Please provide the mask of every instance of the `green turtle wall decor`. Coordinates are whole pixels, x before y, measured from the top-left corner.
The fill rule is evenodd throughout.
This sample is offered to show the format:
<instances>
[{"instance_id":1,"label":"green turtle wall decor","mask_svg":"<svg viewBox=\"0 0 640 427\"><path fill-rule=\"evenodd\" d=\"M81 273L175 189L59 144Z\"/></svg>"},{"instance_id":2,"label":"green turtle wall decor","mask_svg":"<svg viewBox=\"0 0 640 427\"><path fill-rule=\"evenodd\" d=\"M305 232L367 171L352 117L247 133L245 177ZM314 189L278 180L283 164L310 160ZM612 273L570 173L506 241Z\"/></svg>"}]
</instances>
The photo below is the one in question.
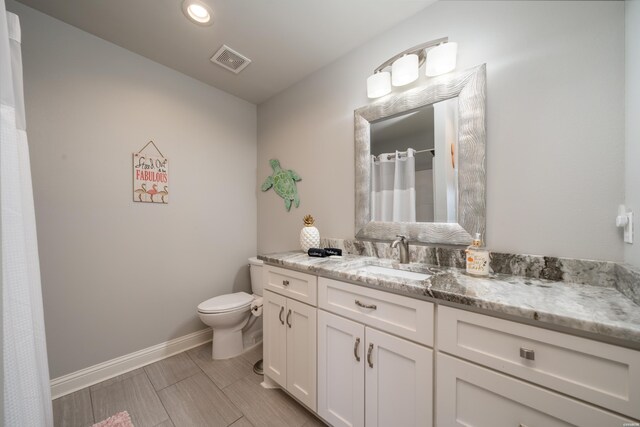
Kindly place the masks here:
<instances>
[{"instance_id":1,"label":"green turtle wall decor","mask_svg":"<svg viewBox=\"0 0 640 427\"><path fill-rule=\"evenodd\" d=\"M263 192L268 190L273 186L275 193L284 199L286 209L289 212L293 201L296 208L299 207L300 199L297 191L296 182L302 179L294 170L285 170L281 168L279 160L275 159L271 159L269 162L273 171L272 175L266 178L261 187Z\"/></svg>"}]
</instances>

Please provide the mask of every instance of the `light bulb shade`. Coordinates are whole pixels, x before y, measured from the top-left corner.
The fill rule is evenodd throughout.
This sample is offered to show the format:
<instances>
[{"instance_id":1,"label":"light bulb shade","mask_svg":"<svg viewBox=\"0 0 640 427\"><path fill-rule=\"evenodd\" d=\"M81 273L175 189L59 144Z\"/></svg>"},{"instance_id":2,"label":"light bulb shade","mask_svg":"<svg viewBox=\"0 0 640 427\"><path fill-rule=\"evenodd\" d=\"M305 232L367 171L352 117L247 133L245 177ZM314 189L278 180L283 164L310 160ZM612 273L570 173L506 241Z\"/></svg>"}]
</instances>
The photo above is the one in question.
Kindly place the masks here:
<instances>
[{"instance_id":1,"label":"light bulb shade","mask_svg":"<svg viewBox=\"0 0 640 427\"><path fill-rule=\"evenodd\" d=\"M385 95L391 92L391 77L390 72L384 71L373 74L367 78L367 94L369 98L377 98Z\"/></svg>"},{"instance_id":2,"label":"light bulb shade","mask_svg":"<svg viewBox=\"0 0 640 427\"><path fill-rule=\"evenodd\" d=\"M451 71L456 68L457 43L453 42L447 42L431 49L427 52L425 72L426 76L437 76Z\"/></svg>"},{"instance_id":3,"label":"light bulb shade","mask_svg":"<svg viewBox=\"0 0 640 427\"><path fill-rule=\"evenodd\" d=\"M418 79L419 73L419 59L417 54L410 54L402 57L393 62L392 67L392 82L393 86L403 86L413 82Z\"/></svg>"},{"instance_id":4,"label":"light bulb shade","mask_svg":"<svg viewBox=\"0 0 640 427\"><path fill-rule=\"evenodd\" d=\"M208 12L202 5L198 4L190 4L187 9L190 16L195 20L202 23L207 22L211 18Z\"/></svg>"},{"instance_id":5,"label":"light bulb shade","mask_svg":"<svg viewBox=\"0 0 640 427\"><path fill-rule=\"evenodd\" d=\"M199 25L206 26L213 24L213 12L209 6L205 2L201 0L184 0L182 4L182 8L183 12L188 19L194 23Z\"/></svg>"}]
</instances>

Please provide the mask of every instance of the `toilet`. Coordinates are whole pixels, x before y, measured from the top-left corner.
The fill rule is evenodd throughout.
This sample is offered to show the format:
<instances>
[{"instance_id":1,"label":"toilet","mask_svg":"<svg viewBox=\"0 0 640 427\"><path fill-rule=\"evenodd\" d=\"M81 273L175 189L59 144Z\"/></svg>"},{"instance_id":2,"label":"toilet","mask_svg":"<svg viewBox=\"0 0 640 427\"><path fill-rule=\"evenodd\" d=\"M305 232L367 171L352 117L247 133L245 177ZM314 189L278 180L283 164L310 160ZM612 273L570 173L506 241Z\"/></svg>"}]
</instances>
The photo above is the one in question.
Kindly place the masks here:
<instances>
[{"instance_id":1,"label":"toilet","mask_svg":"<svg viewBox=\"0 0 640 427\"><path fill-rule=\"evenodd\" d=\"M251 284L253 295L243 292L237 292L218 296L207 300L198 305L197 309L198 315L201 321L213 329L212 354L212 359L226 359L235 357L248 350L260 344L262 340L262 320L260 315L252 315L252 303L257 302L254 305L256 314L262 312L262 292L263 286L262 271L263 261L253 257L249 261Z\"/></svg>"}]
</instances>

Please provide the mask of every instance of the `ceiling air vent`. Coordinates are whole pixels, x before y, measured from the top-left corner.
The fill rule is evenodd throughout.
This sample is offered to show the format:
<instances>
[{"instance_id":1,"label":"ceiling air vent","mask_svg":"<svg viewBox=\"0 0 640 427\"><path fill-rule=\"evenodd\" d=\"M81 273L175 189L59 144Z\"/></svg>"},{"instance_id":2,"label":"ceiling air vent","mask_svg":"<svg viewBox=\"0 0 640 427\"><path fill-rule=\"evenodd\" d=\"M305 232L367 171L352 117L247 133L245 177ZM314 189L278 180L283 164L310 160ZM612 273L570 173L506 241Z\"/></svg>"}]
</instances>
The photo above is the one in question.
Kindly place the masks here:
<instances>
[{"instance_id":1,"label":"ceiling air vent","mask_svg":"<svg viewBox=\"0 0 640 427\"><path fill-rule=\"evenodd\" d=\"M224 44L211 58L211 62L221 66L224 68L237 74L250 64L251 60L235 51Z\"/></svg>"}]
</instances>

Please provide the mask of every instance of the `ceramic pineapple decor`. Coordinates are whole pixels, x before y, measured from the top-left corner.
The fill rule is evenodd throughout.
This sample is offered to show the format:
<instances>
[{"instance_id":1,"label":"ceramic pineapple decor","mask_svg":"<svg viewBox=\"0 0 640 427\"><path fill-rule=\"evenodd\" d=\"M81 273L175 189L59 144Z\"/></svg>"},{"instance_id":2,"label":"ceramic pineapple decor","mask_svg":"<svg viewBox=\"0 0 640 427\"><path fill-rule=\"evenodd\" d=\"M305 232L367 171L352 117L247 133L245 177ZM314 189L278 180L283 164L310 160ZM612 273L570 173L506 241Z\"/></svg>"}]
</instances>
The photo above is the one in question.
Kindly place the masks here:
<instances>
[{"instance_id":1,"label":"ceramic pineapple decor","mask_svg":"<svg viewBox=\"0 0 640 427\"><path fill-rule=\"evenodd\" d=\"M320 245L320 236L319 231L314 225L314 219L311 215L307 215L303 218L304 226L300 234L300 242L302 250L306 252L311 248L315 247L317 249Z\"/></svg>"}]
</instances>

